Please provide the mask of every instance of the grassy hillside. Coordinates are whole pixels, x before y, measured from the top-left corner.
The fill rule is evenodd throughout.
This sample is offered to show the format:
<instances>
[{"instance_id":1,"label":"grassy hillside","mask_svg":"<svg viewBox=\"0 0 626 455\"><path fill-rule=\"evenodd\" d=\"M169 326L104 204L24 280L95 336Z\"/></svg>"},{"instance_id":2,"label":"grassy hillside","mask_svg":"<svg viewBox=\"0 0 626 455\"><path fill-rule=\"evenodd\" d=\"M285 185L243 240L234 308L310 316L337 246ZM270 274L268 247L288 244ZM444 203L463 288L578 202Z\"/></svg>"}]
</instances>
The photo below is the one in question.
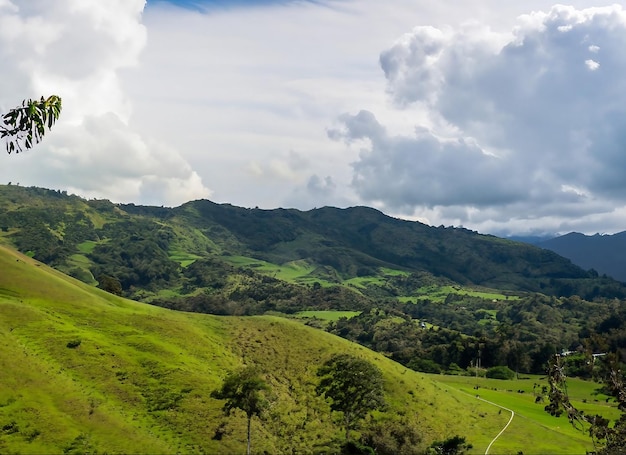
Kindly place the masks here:
<instances>
[{"instance_id":1,"label":"grassy hillside","mask_svg":"<svg viewBox=\"0 0 626 455\"><path fill-rule=\"evenodd\" d=\"M238 414L227 418L221 414L221 402L210 397L210 392L219 386L227 372L244 364L259 366L273 390L273 406L264 421L254 421L253 444L254 452L285 453L334 452L343 434L330 415L328 404L313 394L317 366L335 352L349 352L375 363L383 372L389 409L368 424L371 429L382 428L387 435L397 428L416 430L421 441L415 449L425 449L432 441L463 434L474 446L473 453L482 453L509 418L495 407L419 373L407 369L363 347L296 322L274 317L221 317L176 312L119 298L85 285L12 250L0 248L0 453L169 453L180 452L207 453L242 453L245 446L245 416ZM545 453L544 442L562 441L562 447L582 453L588 445L550 428L533 427L534 448L526 447L524 439L514 438L506 447L517 447L525 453Z\"/></svg>"},{"instance_id":2,"label":"grassy hillside","mask_svg":"<svg viewBox=\"0 0 626 455\"><path fill-rule=\"evenodd\" d=\"M118 298L89 287L3 247L0 252L0 329L2 348L0 352L0 452L32 453L74 451L171 453L176 451L218 453L243 452L245 418L221 416L221 402L208 397L228 371L244 364L255 364L263 370L276 395L270 415L262 424L255 422L254 450L275 453L332 449L342 434L330 417L327 404L313 394L316 367L334 352L351 352L373 361L384 370L390 411L377 417L415 426L426 445L430 440L457 433L478 435L485 440L501 423L501 417L480 403L469 402L459 395L443 392L437 384L359 346L293 321L270 317L226 318L178 313Z\"/></svg>"}]
</instances>

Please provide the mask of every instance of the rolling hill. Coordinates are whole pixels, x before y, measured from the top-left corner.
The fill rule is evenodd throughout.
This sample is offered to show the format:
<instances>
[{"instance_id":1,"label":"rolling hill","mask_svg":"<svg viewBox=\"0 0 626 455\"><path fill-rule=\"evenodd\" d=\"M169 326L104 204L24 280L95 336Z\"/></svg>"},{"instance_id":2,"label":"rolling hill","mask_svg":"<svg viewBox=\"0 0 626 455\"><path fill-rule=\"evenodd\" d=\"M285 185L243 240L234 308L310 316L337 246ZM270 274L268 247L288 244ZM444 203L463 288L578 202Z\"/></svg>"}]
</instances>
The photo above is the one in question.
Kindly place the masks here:
<instances>
[{"instance_id":1,"label":"rolling hill","mask_svg":"<svg viewBox=\"0 0 626 455\"><path fill-rule=\"evenodd\" d=\"M0 187L0 241L87 283L100 285L107 290L143 301L153 301L165 305L187 305L196 309L207 305L212 312L233 314L227 303L235 301L242 308L250 302L264 302L272 295L272 304L245 310L259 313L272 309L289 312L325 303L339 309L364 309L372 300L415 297L419 288L435 283L489 287L512 292L537 292L559 296L579 295L584 298L626 296L626 286L607 278L599 278L551 251L459 228L434 227L390 217L374 209L363 207L340 209L327 207L306 212L290 209L263 210L241 208L205 200L193 201L174 208L114 204L103 200L85 200L59 191L5 185ZM187 303L171 302L184 295ZM203 302L188 302L201 296ZM343 308L349 301L353 308Z\"/></svg>"},{"instance_id":2,"label":"rolling hill","mask_svg":"<svg viewBox=\"0 0 626 455\"><path fill-rule=\"evenodd\" d=\"M273 406L263 421L254 420L253 445L255 452L282 453L313 453L336 452L342 433L329 414L329 405L313 393L316 367L333 353L348 352L372 362L383 371L388 410L375 415L368 428L383 428L387 437L400 429L417 433L419 442L403 448L403 453L415 453L426 448L434 440L461 434L474 445L473 453L482 453L510 417L498 408L403 367L382 356L353 343L293 321L275 317L223 317L177 312L120 298L80 282L6 247L0 247L0 422L0 453L242 453L245 445L245 415L224 417L221 412L222 402L209 396L228 372L244 364L259 366L273 391ZM571 433L519 420L524 430L511 433L506 444L528 453L554 452L557 447L577 447L580 452L590 448L582 435L572 438ZM528 447L528 431L535 437L532 447ZM562 427L569 427L563 417Z\"/></svg>"}]
</instances>

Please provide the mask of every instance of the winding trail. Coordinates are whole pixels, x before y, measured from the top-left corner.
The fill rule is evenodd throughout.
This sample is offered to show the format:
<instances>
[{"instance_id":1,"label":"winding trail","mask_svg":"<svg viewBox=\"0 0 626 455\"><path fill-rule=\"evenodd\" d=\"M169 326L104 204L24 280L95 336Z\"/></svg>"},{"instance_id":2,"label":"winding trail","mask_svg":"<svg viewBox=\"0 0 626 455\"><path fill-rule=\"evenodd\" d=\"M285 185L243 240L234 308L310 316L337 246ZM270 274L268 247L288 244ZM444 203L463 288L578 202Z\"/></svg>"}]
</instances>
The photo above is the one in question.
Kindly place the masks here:
<instances>
[{"instance_id":1,"label":"winding trail","mask_svg":"<svg viewBox=\"0 0 626 455\"><path fill-rule=\"evenodd\" d=\"M484 399L477 396L476 398L480 400L510 412L511 416L508 422L503 428L495 437L490 443L487 448L484 455L488 455L489 451L491 447L500 436L501 436L511 423L515 415L514 411L492 402Z\"/></svg>"},{"instance_id":2,"label":"winding trail","mask_svg":"<svg viewBox=\"0 0 626 455\"><path fill-rule=\"evenodd\" d=\"M457 389L461 392L467 395L475 397L477 399L497 407L505 410L511 413L511 417L507 423L499 433L495 436L486 449L485 455L488 455L489 451L498 438L503 434L511 423L516 413L512 410L490 401L483 399L476 395L473 395L463 390Z\"/></svg>"}]
</instances>

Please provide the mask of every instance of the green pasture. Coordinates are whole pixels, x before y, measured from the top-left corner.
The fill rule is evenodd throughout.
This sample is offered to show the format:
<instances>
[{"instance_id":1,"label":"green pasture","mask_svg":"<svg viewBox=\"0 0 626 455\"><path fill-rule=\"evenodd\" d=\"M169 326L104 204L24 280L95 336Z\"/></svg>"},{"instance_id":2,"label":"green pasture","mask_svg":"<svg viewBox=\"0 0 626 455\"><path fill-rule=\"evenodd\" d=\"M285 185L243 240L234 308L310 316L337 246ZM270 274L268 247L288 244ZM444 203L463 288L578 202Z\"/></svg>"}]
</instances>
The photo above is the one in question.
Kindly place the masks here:
<instances>
[{"instance_id":1,"label":"green pasture","mask_svg":"<svg viewBox=\"0 0 626 455\"><path fill-rule=\"evenodd\" d=\"M91 261L83 254L74 254L70 256L68 263L72 265L83 267L88 267L91 265Z\"/></svg>"},{"instance_id":2,"label":"green pasture","mask_svg":"<svg viewBox=\"0 0 626 455\"><path fill-rule=\"evenodd\" d=\"M393 269L385 267L380 267L379 269L381 274L389 276L409 276L410 274L411 273L401 270Z\"/></svg>"},{"instance_id":3,"label":"green pasture","mask_svg":"<svg viewBox=\"0 0 626 455\"><path fill-rule=\"evenodd\" d=\"M448 285L444 286L431 285L420 288L415 296L406 296L400 297L400 300L404 302L410 302L421 299L427 299L434 302L444 302L449 294L461 295L480 298L488 300L516 300L520 298L520 296L504 294L495 290L487 290Z\"/></svg>"},{"instance_id":4,"label":"green pasture","mask_svg":"<svg viewBox=\"0 0 626 455\"><path fill-rule=\"evenodd\" d=\"M374 285L381 286L385 284L384 278L379 276L366 276L362 277L355 277L344 281L344 284L350 285L356 288L360 289L364 289L370 286Z\"/></svg>"},{"instance_id":5,"label":"green pasture","mask_svg":"<svg viewBox=\"0 0 626 455\"><path fill-rule=\"evenodd\" d=\"M180 250L170 250L169 253L169 259L173 261L178 262L183 268L188 266L197 260L201 258L201 256L195 254Z\"/></svg>"},{"instance_id":6,"label":"green pasture","mask_svg":"<svg viewBox=\"0 0 626 455\"><path fill-rule=\"evenodd\" d=\"M280 265L274 264L263 260L242 256L221 256L225 261L230 264L237 267L248 267L258 272L270 275L280 279L292 282L298 282L303 280L307 281L307 277L315 268L303 260L297 261L293 261Z\"/></svg>"},{"instance_id":7,"label":"green pasture","mask_svg":"<svg viewBox=\"0 0 626 455\"><path fill-rule=\"evenodd\" d=\"M272 407L265 420L253 420L253 450L257 453L336 453L343 434L330 412L327 402L315 394L316 370L330 355L346 352L367 359L383 371L388 410L373 416L374 422L413 428L421 437L420 447L423 451L431 443L457 434L467 436L476 448L475 453L484 453L487 441L507 421L493 407L402 366L366 348L304 324L278 317L222 317L173 311L123 299L87 285L13 251L0 246L0 369L2 380L0 394L0 453L244 453L246 417L236 412L228 418L222 414L223 402L210 397L228 372L247 363L259 367L272 389Z\"/></svg>"},{"instance_id":8,"label":"green pasture","mask_svg":"<svg viewBox=\"0 0 626 455\"><path fill-rule=\"evenodd\" d=\"M479 398L514 411L515 415L511 425L493 445L490 453L515 453L520 450L525 454L538 453L549 453L558 454L581 453L593 449L590 439L586 433L574 428L563 414L559 419L550 415L544 410L548 398L542 395L542 386L548 386L547 380L539 376L507 381L480 377L433 375L433 379L477 399ZM573 378L568 381L568 391L573 404L588 413L599 414L610 419L616 419L621 415L614 402L606 403L607 396L598 393L600 384ZM504 414L511 415L507 411L501 410ZM536 403L538 396L543 397Z\"/></svg>"},{"instance_id":9,"label":"green pasture","mask_svg":"<svg viewBox=\"0 0 626 455\"><path fill-rule=\"evenodd\" d=\"M498 323L497 318L497 310L493 309L483 309L479 311L484 311L485 315L486 316L482 319L477 322L482 326L492 323Z\"/></svg>"},{"instance_id":10,"label":"green pasture","mask_svg":"<svg viewBox=\"0 0 626 455\"><path fill-rule=\"evenodd\" d=\"M284 263L279 265L262 260L244 256L229 255L221 257L228 263L237 267L247 267L259 272L290 282L310 285L317 283L324 287L341 284L353 287L357 290L367 288L368 286L375 285L381 286L385 284L385 276L391 276L408 275L408 273L403 271L386 268L380 268L380 276L370 276L356 277L344 280L335 275L331 276L305 260L297 260Z\"/></svg>"},{"instance_id":11,"label":"green pasture","mask_svg":"<svg viewBox=\"0 0 626 455\"><path fill-rule=\"evenodd\" d=\"M84 254L88 254L91 253L94 249L99 243L99 242L89 240L81 243L77 245L79 251Z\"/></svg>"},{"instance_id":12,"label":"green pasture","mask_svg":"<svg viewBox=\"0 0 626 455\"><path fill-rule=\"evenodd\" d=\"M330 271L327 271L322 268L318 268L303 260L290 261L279 265L262 260L243 256L221 256L225 261L230 264L237 267L247 267L252 269L257 272L272 276L278 279L293 283L311 285L317 283L323 287L327 287L337 285L341 280L336 274L330 275Z\"/></svg>"}]
</instances>

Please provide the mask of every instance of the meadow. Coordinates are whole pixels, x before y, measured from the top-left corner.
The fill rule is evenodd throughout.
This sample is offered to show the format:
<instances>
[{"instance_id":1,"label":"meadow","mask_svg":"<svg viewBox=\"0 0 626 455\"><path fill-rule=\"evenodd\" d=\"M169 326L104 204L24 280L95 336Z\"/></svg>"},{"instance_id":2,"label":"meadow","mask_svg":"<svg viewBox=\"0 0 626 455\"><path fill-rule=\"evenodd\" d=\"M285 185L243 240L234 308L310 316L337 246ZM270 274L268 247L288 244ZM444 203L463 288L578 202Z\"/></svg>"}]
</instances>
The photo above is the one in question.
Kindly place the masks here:
<instances>
[{"instance_id":1,"label":"meadow","mask_svg":"<svg viewBox=\"0 0 626 455\"><path fill-rule=\"evenodd\" d=\"M558 418L549 415L544 409L548 399L542 392L542 387L548 387L547 378L535 375L525 375L521 379L508 380L490 379L485 377L432 375L433 379L449 387L480 400L485 400L503 408L514 411L515 415L511 424L492 446L489 453L513 453L522 449L524 454L540 453L582 453L593 448L586 432L573 427L564 415ZM618 409L614 400L599 392L600 385L594 382L570 377L568 381L568 392L573 405L589 414L599 414L610 419L617 419L621 413ZM508 411L502 409L502 414L511 415Z\"/></svg>"},{"instance_id":2,"label":"meadow","mask_svg":"<svg viewBox=\"0 0 626 455\"><path fill-rule=\"evenodd\" d=\"M468 437L479 453L507 420L492 407L434 381L359 345L294 321L272 316L242 317L221 317L172 311L119 298L87 285L4 247L0 247L0 381L0 453L172 453L177 452L242 453L245 446L245 416L239 413L227 418L221 412L222 401L209 397L229 371L250 363L261 369L272 390L272 408L263 420L253 421L253 446L255 451L317 453L336 451L343 434L326 401L314 393L317 366L334 353L348 352L372 362L383 371L388 411L376 413L368 425L396 426L413 429L420 437L419 447L425 448L433 441L460 434Z\"/></svg>"},{"instance_id":3,"label":"meadow","mask_svg":"<svg viewBox=\"0 0 626 455\"><path fill-rule=\"evenodd\" d=\"M487 300L516 300L521 298L513 293L503 293L499 291L484 288L468 287L464 287L457 285L444 285L446 286L433 285L429 286L425 286L419 289L415 296L403 296L399 298L400 301L407 302L415 301L415 299L422 300L427 299L431 301L443 303L449 295L457 295L475 297Z\"/></svg>"}]
</instances>

